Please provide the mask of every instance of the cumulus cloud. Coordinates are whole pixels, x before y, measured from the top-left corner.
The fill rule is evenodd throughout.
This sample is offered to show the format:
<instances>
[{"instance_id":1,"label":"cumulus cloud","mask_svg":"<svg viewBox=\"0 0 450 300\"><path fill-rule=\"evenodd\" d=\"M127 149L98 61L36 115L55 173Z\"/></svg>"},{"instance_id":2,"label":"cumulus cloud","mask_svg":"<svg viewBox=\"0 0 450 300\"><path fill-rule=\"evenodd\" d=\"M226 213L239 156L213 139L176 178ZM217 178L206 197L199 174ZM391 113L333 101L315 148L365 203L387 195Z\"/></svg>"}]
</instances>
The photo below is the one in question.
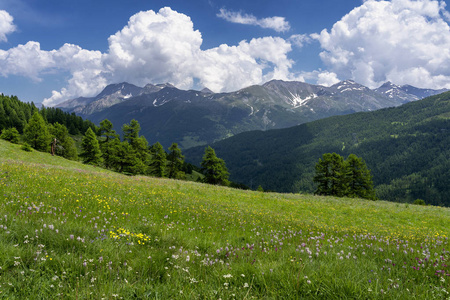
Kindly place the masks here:
<instances>
[{"instance_id":1,"label":"cumulus cloud","mask_svg":"<svg viewBox=\"0 0 450 300\"><path fill-rule=\"evenodd\" d=\"M279 17L279 16L257 19L254 15L248 14L243 14L240 12L235 12L227 10L222 8L217 16L227 21L234 23L259 26L263 28L267 28L272 29L278 32L284 32L289 30L290 28L289 22L286 21L284 17Z\"/></svg>"},{"instance_id":2,"label":"cumulus cloud","mask_svg":"<svg viewBox=\"0 0 450 300\"><path fill-rule=\"evenodd\" d=\"M3 10L0 10L0 41L7 41L6 35L15 31L16 29L15 25L13 23L13 17L7 12Z\"/></svg>"},{"instance_id":3,"label":"cumulus cloud","mask_svg":"<svg viewBox=\"0 0 450 300\"><path fill-rule=\"evenodd\" d=\"M340 81L335 73L333 72L324 71L317 74L317 83L318 85L327 86L331 86L339 82Z\"/></svg>"},{"instance_id":4,"label":"cumulus cloud","mask_svg":"<svg viewBox=\"0 0 450 300\"><path fill-rule=\"evenodd\" d=\"M61 48L49 51L41 50L40 43L31 41L8 50L0 50L0 76L16 75L30 78L35 81L41 81L44 74L53 73L71 74L66 86L58 91L52 91L51 96L43 101L44 105L53 106L64 100L80 96L91 96L100 92L107 84L125 81L138 85L153 83L169 82L180 88L193 88L195 83L218 92L236 90L252 84L259 84L272 79L293 79L289 71L293 63L287 56L291 49L291 44L282 38L272 37L259 38L241 42L237 45L232 46L224 44L214 48L201 50L202 38L200 31L194 29L194 25L189 17L166 7L157 12L151 11L139 12L131 17L127 25L108 39L109 47L107 52L85 50L76 45L64 44Z\"/></svg>"},{"instance_id":5,"label":"cumulus cloud","mask_svg":"<svg viewBox=\"0 0 450 300\"><path fill-rule=\"evenodd\" d=\"M445 2L433 0L399 0L385 1L367 0L361 6L354 9L335 24L330 31L326 30L312 36L319 41L324 51L319 54L324 63L329 67L329 71L342 78L349 78L370 87L376 87L388 80L398 84L410 84L420 87L432 87L437 88L450 87L450 29L447 22L449 14L445 9Z\"/></svg>"},{"instance_id":6,"label":"cumulus cloud","mask_svg":"<svg viewBox=\"0 0 450 300\"><path fill-rule=\"evenodd\" d=\"M44 100L44 105L54 105L62 100L77 96L87 96L97 93L109 83L125 81L139 85L148 83L169 82L180 88L192 88L195 81L206 87L218 92L235 90L253 84L258 84L273 79L291 79L290 70L293 62L286 56L291 50L290 43L281 38L268 37L242 41L236 46L222 45L218 47L205 50L201 50L202 40L201 33L195 29L189 17L166 7L156 12L152 11L140 12L132 16L126 26L108 39L109 48L106 54L95 51L88 51L74 45L65 45L59 49L47 52L36 49L34 57L41 55L48 58L31 73L30 77L37 77L44 69L57 68L69 70L72 75L67 86L60 91L53 91L52 96Z\"/></svg>"},{"instance_id":7,"label":"cumulus cloud","mask_svg":"<svg viewBox=\"0 0 450 300\"><path fill-rule=\"evenodd\" d=\"M289 39L289 41L299 48L303 48L304 46L305 45L311 43L313 39L308 35L306 34L294 34L296 35L292 35Z\"/></svg>"}]
</instances>

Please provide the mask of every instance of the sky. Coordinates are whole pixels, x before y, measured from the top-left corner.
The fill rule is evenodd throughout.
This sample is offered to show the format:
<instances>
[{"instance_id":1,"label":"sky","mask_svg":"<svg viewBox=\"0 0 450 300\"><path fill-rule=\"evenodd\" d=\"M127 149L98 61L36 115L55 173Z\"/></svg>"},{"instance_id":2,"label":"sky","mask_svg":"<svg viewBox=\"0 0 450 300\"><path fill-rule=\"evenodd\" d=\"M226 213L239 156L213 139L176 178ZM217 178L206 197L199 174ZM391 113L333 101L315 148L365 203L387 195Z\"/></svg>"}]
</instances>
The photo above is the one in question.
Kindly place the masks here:
<instances>
[{"instance_id":1,"label":"sky","mask_svg":"<svg viewBox=\"0 0 450 300\"><path fill-rule=\"evenodd\" d=\"M217 0L37 0L0 0L0 93L18 96L22 101L51 106L72 98L96 96L107 84L127 82L140 86L147 84L170 83L181 89L201 89L206 87L215 92L230 92L255 84L262 84L273 79L301 81L328 86L348 78L373 89L388 81L400 85L408 84L423 88L450 88L450 14L443 0L392 0L388 1L366 0L261 0L257 1Z\"/></svg>"}]
</instances>

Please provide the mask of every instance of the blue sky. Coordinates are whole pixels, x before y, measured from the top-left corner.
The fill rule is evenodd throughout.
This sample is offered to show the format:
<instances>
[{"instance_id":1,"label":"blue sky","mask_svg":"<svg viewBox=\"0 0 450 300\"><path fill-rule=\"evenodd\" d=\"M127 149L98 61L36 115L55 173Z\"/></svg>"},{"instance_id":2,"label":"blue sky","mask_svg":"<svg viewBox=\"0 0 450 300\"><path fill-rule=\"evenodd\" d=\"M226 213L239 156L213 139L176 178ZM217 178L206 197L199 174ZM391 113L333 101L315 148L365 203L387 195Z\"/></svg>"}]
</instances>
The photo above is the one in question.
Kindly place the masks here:
<instances>
[{"instance_id":1,"label":"blue sky","mask_svg":"<svg viewBox=\"0 0 450 300\"><path fill-rule=\"evenodd\" d=\"M183 89L207 87L217 92L235 90L253 84L260 84L272 79L298 80L316 84L330 85L342 80L351 79L373 88L387 81L430 88L450 88L450 43L449 16L445 1L421 0L364 1L358 0L337 1L333 0L295 1L281 0L242 1L228 0L175 0L171 1L143 0L111 1L93 0L0 0L0 93L16 95L22 100L54 105L62 101L80 96L94 96L108 84L126 81L142 86L148 83L170 82Z\"/></svg>"}]
</instances>

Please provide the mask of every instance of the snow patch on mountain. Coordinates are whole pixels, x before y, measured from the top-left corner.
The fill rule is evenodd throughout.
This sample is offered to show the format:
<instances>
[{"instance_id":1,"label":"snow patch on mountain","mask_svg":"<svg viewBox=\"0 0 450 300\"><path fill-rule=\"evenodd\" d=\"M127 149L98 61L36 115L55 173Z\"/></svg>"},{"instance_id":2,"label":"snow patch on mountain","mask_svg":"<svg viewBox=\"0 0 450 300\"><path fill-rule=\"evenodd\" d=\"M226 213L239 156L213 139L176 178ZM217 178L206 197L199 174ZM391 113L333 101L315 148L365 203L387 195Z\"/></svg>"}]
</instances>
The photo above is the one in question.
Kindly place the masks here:
<instances>
[{"instance_id":1,"label":"snow patch on mountain","mask_svg":"<svg viewBox=\"0 0 450 300\"><path fill-rule=\"evenodd\" d=\"M289 92L291 96L290 100L294 108L300 107L306 105L309 100L319 97L315 94L313 94L304 98L297 94L293 94L292 92Z\"/></svg>"}]
</instances>

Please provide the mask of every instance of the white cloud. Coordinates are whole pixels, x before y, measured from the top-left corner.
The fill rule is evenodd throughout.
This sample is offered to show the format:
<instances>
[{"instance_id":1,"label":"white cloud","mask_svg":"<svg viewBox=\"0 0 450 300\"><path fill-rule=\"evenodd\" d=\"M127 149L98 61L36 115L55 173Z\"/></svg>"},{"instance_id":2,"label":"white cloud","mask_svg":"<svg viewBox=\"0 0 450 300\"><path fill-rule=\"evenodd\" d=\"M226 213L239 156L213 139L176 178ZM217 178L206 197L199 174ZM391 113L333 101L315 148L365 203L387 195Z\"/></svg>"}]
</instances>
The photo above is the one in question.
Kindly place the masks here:
<instances>
[{"instance_id":1,"label":"white cloud","mask_svg":"<svg viewBox=\"0 0 450 300\"><path fill-rule=\"evenodd\" d=\"M252 84L259 84L272 79L292 79L290 72L293 62L286 56L291 50L291 44L282 38L266 37L241 42L236 46L222 45L213 49L201 50L202 38L200 31L194 29L193 23L189 17L166 7L157 12L151 11L140 12L132 16L126 26L108 39L109 47L107 52L85 50L76 45L64 44L61 48L49 51L41 50L40 43L31 41L7 50L0 50L0 75L6 77L10 75L24 76L40 82L45 74L52 73L70 74L65 87L58 91L52 91L51 96L43 101L46 106L53 106L64 100L80 96L91 96L100 92L107 84L125 81L138 85L169 82L180 88L194 88L194 81L217 92L236 90Z\"/></svg>"},{"instance_id":2,"label":"white cloud","mask_svg":"<svg viewBox=\"0 0 450 300\"><path fill-rule=\"evenodd\" d=\"M227 21L234 23L250 25L255 25L264 28L272 29L278 32L284 32L289 30L290 28L289 22L286 21L284 17L280 17L278 16L265 18L261 19L257 19L254 15L248 14L243 14L240 12L235 12L227 10L222 8L217 16Z\"/></svg>"},{"instance_id":3,"label":"white cloud","mask_svg":"<svg viewBox=\"0 0 450 300\"><path fill-rule=\"evenodd\" d=\"M313 35L320 43L324 51L319 55L331 71L341 78L349 78L370 87L376 87L388 80L398 84L410 84L420 87L450 87L450 28L446 21L449 15L445 8L445 2L433 0L401 0L383 1L367 0L361 6L354 9L335 24L330 31L324 30L319 34Z\"/></svg>"},{"instance_id":4,"label":"white cloud","mask_svg":"<svg viewBox=\"0 0 450 300\"><path fill-rule=\"evenodd\" d=\"M139 85L151 83L169 82L180 88L192 88L196 79L202 85L218 92L236 90L252 84L259 84L272 79L294 79L289 71L293 62L286 56L291 50L291 44L281 38L268 37L242 41L236 46L222 45L218 47L205 50L201 50L202 40L201 33L195 29L190 18L169 8L163 8L158 12L150 11L140 12L132 16L126 26L108 39L109 49L107 53L84 50L77 46L67 44L57 50L47 52L36 49L35 54L27 53L35 60L40 55L48 58L32 72L29 71L29 77L36 78L45 70L57 68L70 71L72 77L65 88L52 92L52 96L44 100L44 105L54 105L63 100L77 96L88 96L97 93L109 83L125 81ZM26 68L22 75L26 75ZM15 48L8 51L14 52Z\"/></svg>"},{"instance_id":5,"label":"white cloud","mask_svg":"<svg viewBox=\"0 0 450 300\"><path fill-rule=\"evenodd\" d=\"M0 10L0 41L7 41L6 35L15 31L16 29L15 25L13 23L13 17L7 12L3 10Z\"/></svg>"},{"instance_id":6,"label":"white cloud","mask_svg":"<svg viewBox=\"0 0 450 300\"><path fill-rule=\"evenodd\" d=\"M308 44L312 42L312 38L309 35L305 34L294 34L296 35L292 35L289 39L289 41L299 48L301 48L306 44Z\"/></svg>"},{"instance_id":7,"label":"white cloud","mask_svg":"<svg viewBox=\"0 0 450 300\"><path fill-rule=\"evenodd\" d=\"M317 78L317 83L318 85L327 86L331 86L339 82L340 81L335 73L326 71L318 73Z\"/></svg>"}]
</instances>

